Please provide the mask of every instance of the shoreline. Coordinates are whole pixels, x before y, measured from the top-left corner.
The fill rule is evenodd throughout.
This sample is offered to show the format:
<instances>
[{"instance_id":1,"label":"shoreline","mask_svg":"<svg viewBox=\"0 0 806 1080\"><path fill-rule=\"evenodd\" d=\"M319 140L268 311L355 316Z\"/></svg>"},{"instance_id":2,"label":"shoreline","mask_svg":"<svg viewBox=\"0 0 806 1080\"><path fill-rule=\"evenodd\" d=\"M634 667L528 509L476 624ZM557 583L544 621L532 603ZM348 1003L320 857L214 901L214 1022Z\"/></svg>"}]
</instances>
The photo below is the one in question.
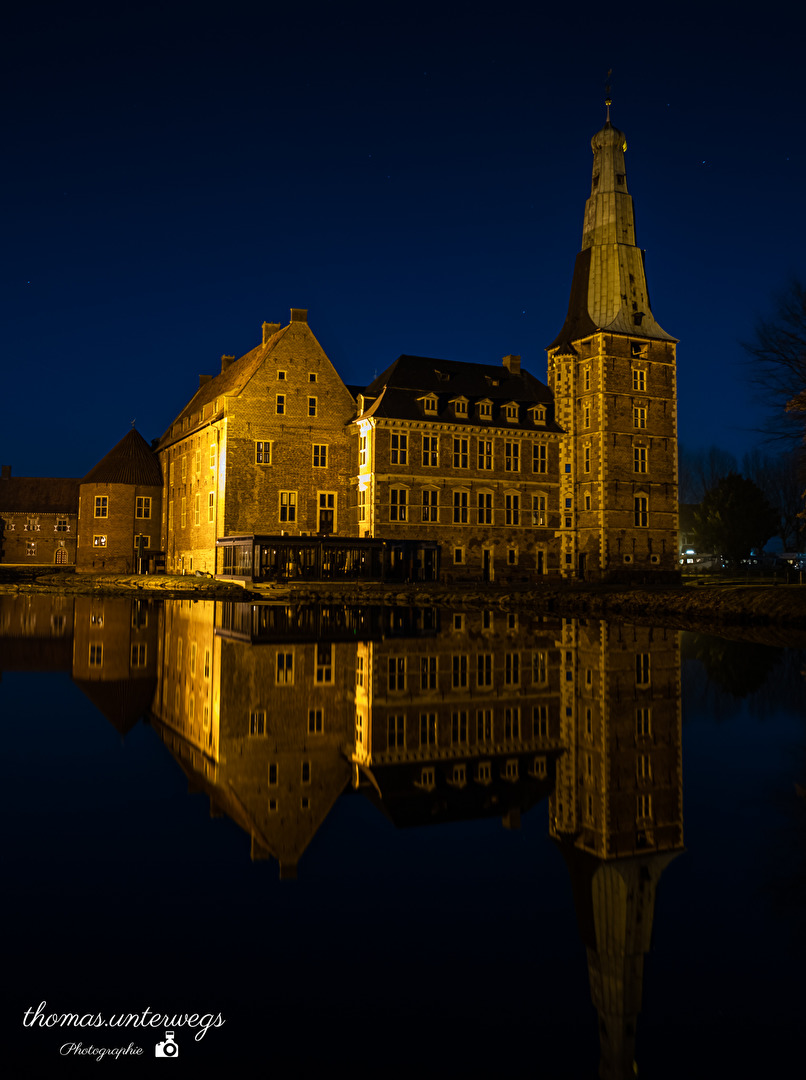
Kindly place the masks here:
<instances>
[{"instance_id":1,"label":"shoreline","mask_svg":"<svg viewBox=\"0 0 806 1080\"><path fill-rule=\"evenodd\" d=\"M537 613L573 617L592 617L697 630L763 628L780 631L781 644L789 644L793 635L806 638L806 588L801 585L760 585L725 583L625 587L621 585L553 581L537 585L529 583L520 588L493 585L453 587L433 583L305 582L244 587L240 584L204 577L169 575L142 576L105 574L87 575L46 570L42 574L26 567L22 572L0 571L0 595L44 593L101 596L143 596L151 593L167 598L247 602L373 604L401 606L495 607L506 610L529 609Z\"/></svg>"}]
</instances>

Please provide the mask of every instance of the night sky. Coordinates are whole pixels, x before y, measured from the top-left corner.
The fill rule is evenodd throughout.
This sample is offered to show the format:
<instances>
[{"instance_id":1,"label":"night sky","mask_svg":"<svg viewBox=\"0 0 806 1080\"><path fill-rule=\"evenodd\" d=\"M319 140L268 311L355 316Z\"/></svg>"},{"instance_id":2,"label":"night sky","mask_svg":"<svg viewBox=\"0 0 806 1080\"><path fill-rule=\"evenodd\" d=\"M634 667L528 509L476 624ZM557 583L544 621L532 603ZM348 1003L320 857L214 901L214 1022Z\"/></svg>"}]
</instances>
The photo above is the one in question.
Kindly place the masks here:
<instances>
[{"instance_id":1,"label":"night sky","mask_svg":"<svg viewBox=\"0 0 806 1080\"><path fill-rule=\"evenodd\" d=\"M689 448L715 443L738 454L756 443L761 414L746 383L742 340L791 274L804 274L804 13L778 6L765 23L749 21L735 5L560 4L554 16L537 4L353 3L239 4L30 4L5 19L5 375L0 457L18 475L83 475L135 424L147 440L161 434L195 391L200 373L218 373L221 353L241 355L260 341L262 321L287 322L290 307L308 307L310 326L346 382L367 383L403 352L487 363L514 352L545 382L547 345L563 323L591 174L590 137L603 125L606 72L612 67L612 120L628 136L627 171L656 319L679 340L680 436Z\"/></svg>"}]
</instances>

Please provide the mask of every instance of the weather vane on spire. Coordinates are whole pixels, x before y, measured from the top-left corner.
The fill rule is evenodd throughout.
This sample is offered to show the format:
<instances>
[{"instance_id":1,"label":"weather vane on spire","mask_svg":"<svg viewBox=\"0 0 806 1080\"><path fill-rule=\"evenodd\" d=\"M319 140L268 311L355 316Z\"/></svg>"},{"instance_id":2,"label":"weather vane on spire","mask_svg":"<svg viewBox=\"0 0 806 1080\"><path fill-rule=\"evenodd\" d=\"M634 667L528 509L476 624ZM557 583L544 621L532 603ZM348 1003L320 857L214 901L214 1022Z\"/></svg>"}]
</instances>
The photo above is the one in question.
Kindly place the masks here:
<instances>
[{"instance_id":1,"label":"weather vane on spire","mask_svg":"<svg viewBox=\"0 0 806 1080\"><path fill-rule=\"evenodd\" d=\"M133 429L135 426L136 422L136 418L133 418L131 421L131 428Z\"/></svg>"},{"instance_id":2,"label":"weather vane on spire","mask_svg":"<svg viewBox=\"0 0 806 1080\"><path fill-rule=\"evenodd\" d=\"M610 123L611 88L609 80L612 75L612 68L607 71L605 92L606 96L605 102L606 106L606 122Z\"/></svg>"}]
</instances>

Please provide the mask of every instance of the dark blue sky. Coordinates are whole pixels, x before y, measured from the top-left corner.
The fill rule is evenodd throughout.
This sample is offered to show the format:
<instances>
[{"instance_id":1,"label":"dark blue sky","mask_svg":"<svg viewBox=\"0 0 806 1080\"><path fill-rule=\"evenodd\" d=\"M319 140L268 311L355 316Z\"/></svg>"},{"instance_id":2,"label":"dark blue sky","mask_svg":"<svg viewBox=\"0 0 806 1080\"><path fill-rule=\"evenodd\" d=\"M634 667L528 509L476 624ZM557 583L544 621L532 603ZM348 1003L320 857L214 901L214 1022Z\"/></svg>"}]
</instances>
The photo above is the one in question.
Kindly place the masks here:
<instances>
[{"instance_id":1,"label":"dark blue sky","mask_svg":"<svg viewBox=\"0 0 806 1080\"><path fill-rule=\"evenodd\" d=\"M559 5L555 16L526 4L313 3L249 4L32 5L6 25L5 228L6 363L0 457L18 475L83 475L135 423L146 439L160 435L196 389L198 373L217 373L222 352L240 355L259 341L262 321L287 321L290 306L307 307L312 328L346 382L368 382L402 352L495 364L512 351L545 380L545 348L563 323L591 171L590 137L604 122L604 75L612 67L613 122L628 135L627 168L655 316L679 343L680 435L686 446L717 444L737 453L752 445L760 414L745 381L741 340L791 273L804 273L804 103L802 55L806 15L777 9L775 21L750 23L730 4L658 6Z\"/></svg>"}]
</instances>

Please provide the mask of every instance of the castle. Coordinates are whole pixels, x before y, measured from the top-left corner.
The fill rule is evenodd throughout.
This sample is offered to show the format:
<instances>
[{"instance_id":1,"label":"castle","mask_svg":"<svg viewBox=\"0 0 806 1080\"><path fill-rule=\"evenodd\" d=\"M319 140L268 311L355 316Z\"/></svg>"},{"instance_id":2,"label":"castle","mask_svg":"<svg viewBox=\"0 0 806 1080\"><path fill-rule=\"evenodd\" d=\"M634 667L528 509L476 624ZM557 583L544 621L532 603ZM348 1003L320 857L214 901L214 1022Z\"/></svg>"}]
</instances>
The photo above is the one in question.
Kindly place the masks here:
<instances>
[{"instance_id":1,"label":"castle","mask_svg":"<svg viewBox=\"0 0 806 1080\"><path fill-rule=\"evenodd\" d=\"M140 568L264 577L402 574L414 578L512 582L551 576L595 579L638 576L658 580L676 575L678 518L675 340L659 326L651 312L642 251L636 245L633 205L626 185L624 134L611 125L609 118L592 140L593 171L566 319L548 350L547 385L521 368L519 356L505 355L502 366L403 355L366 387L345 386L308 324L307 310L292 309L289 324L264 323L261 343L239 359L224 355L219 374L200 376L197 390L153 449L133 429L80 481L13 478L7 466L0 481L1 562L75 565L77 570L127 572Z\"/></svg>"}]
</instances>

